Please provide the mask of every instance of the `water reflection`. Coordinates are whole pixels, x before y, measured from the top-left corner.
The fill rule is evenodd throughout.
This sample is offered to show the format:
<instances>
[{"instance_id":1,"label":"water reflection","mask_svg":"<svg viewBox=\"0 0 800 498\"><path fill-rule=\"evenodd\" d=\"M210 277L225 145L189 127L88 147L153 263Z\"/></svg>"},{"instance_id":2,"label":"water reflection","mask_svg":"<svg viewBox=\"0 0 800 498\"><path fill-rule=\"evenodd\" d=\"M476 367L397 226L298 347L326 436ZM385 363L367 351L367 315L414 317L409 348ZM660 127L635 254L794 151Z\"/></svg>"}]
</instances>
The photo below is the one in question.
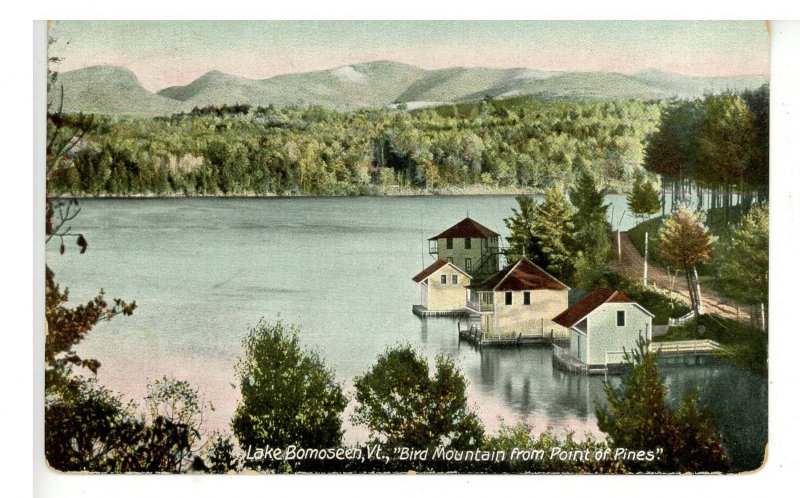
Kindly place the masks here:
<instances>
[{"instance_id":1,"label":"water reflection","mask_svg":"<svg viewBox=\"0 0 800 498\"><path fill-rule=\"evenodd\" d=\"M419 319L410 312L419 297L419 288L410 278L431 262L425 238L470 213L505 237L508 233L503 221L517 204L513 196L431 197L413 198L368 198L84 200L74 228L93 241L93 249L80 256L75 250L59 256L56 246L48 247L47 261L76 303L93 298L101 287L111 296L135 300L139 306L133 316L98 325L78 347L78 354L101 361L101 382L130 399L141 400L143 385L163 375L175 375L197 386L215 406L205 429L227 431L239 394L231 386L243 336L262 316L274 321L278 316L299 327L302 346L319 352L344 386L352 388L352 378L367 371L387 348L409 343L431 360L440 354L453 356L469 382L468 397L491 433L496 430L500 418L511 424L522 421L567 430L597 432L593 399L603 397L602 377L585 377L553 370L549 348L477 349L458 340L455 319ZM665 366L664 373L674 398L699 384L702 396L717 412L731 445L748 450L766 438L766 386L728 366L696 366ZM625 196L608 196L618 219L626 208ZM362 435L346 421L345 430L349 441ZM626 215L621 228L627 229L634 219Z\"/></svg>"},{"instance_id":2,"label":"water reflection","mask_svg":"<svg viewBox=\"0 0 800 498\"><path fill-rule=\"evenodd\" d=\"M469 383L469 399L477 401L474 408L491 431L497 418L509 423L520 421L535 422L539 431L551 426L562 431L574 430L580 438L585 431L603 437L596 425L595 409L597 404L605 405L604 381L619 389L623 382L623 376L583 375L565 372L552 366L552 349L547 345L535 346L495 348L479 348L467 342L457 340L456 320L445 318L419 319L419 338L426 351L449 354L456 359ZM713 357L661 359L659 363L660 372L667 388L668 403L675 408L687 393L697 389L700 403L714 414L730 455L739 468L756 468L762 459L767 433L767 387L763 379Z\"/></svg>"}]
</instances>

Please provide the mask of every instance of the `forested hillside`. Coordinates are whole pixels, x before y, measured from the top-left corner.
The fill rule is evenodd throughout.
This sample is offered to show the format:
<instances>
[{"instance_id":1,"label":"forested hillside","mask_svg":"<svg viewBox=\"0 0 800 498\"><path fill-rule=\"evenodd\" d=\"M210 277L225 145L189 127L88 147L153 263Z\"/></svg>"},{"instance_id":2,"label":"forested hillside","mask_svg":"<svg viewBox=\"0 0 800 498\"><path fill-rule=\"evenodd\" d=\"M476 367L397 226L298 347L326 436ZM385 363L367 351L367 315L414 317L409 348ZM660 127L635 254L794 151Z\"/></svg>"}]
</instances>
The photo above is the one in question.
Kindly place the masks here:
<instances>
[{"instance_id":1,"label":"forested hillside","mask_svg":"<svg viewBox=\"0 0 800 498\"><path fill-rule=\"evenodd\" d=\"M73 151L74 161L50 181L49 190L54 193L84 195L176 195L257 194L361 195L392 191L428 191L476 185L504 188L543 189L559 183L569 184L584 168L594 173L603 185L623 192L643 170L645 139L657 129L663 104L637 101L578 102L547 102L518 98L444 106L414 111L362 110L342 112L311 106L286 108L235 106L208 108L162 118L114 118L96 115L89 131Z\"/></svg>"}]
</instances>

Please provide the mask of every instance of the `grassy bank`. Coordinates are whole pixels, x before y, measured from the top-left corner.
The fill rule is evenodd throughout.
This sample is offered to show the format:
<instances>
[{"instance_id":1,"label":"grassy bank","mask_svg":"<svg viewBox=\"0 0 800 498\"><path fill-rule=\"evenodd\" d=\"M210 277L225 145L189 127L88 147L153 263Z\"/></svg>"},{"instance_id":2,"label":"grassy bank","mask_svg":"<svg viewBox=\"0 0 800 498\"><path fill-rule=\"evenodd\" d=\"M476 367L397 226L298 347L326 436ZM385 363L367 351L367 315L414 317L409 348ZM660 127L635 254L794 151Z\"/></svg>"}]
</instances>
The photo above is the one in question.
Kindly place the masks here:
<instances>
[{"instance_id":1,"label":"grassy bank","mask_svg":"<svg viewBox=\"0 0 800 498\"><path fill-rule=\"evenodd\" d=\"M614 286L649 311L654 314L653 325L663 325L667 324L669 318L677 318L684 315L690 311L690 308L680 301L671 298L658 291L623 277L618 277L619 279Z\"/></svg>"},{"instance_id":2,"label":"grassy bank","mask_svg":"<svg viewBox=\"0 0 800 498\"><path fill-rule=\"evenodd\" d=\"M681 326L670 327L668 334L655 338L655 342L701 339L711 339L723 346L729 353L728 360L732 363L763 377L767 377L768 367L767 362L768 334L760 330L730 319L721 318L714 315L704 315Z\"/></svg>"}]
</instances>

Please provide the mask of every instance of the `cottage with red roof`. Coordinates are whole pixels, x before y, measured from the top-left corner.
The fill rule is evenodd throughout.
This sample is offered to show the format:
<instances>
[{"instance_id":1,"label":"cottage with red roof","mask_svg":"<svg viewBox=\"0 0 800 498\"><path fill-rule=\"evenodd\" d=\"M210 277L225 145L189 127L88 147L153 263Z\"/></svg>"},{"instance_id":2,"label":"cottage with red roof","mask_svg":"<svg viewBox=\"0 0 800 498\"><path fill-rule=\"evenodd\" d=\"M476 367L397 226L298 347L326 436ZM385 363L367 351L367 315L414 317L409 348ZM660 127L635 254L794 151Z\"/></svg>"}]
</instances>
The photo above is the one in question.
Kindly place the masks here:
<instances>
[{"instance_id":1,"label":"cottage with red roof","mask_svg":"<svg viewBox=\"0 0 800 498\"><path fill-rule=\"evenodd\" d=\"M653 314L621 292L612 289L603 288L593 291L564 312L555 317L553 321L570 330L569 350L564 350L554 345L554 362L559 366L588 373L605 372L610 365L618 365L624 363L624 352L634 350L640 337L649 341L652 337L652 322Z\"/></svg>"},{"instance_id":2,"label":"cottage with red roof","mask_svg":"<svg viewBox=\"0 0 800 498\"><path fill-rule=\"evenodd\" d=\"M452 263L477 279L488 277L499 270L500 250L499 234L469 218L465 219L441 233L429 239L429 253L438 260L442 260Z\"/></svg>"},{"instance_id":3,"label":"cottage with red roof","mask_svg":"<svg viewBox=\"0 0 800 498\"><path fill-rule=\"evenodd\" d=\"M422 316L441 314L454 314L458 311L462 314L467 314L466 306L466 287L471 284L472 279L470 275L452 263L442 260L438 260L418 274L412 280L420 284L421 298L421 305L413 308L415 313Z\"/></svg>"},{"instance_id":4,"label":"cottage with red roof","mask_svg":"<svg viewBox=\"0 0 800 498\"><path fill-rule=\"evenodd\" d=\"M517 337L567 338L569 332L567 328L553 321L553 317L567 309L569 288L540 267L527 259L523 258L487 279L469 286L468 308L480 316L470 320L471 324L479 327L480 331L486 339Z\"/></svg>"}]
</instances>

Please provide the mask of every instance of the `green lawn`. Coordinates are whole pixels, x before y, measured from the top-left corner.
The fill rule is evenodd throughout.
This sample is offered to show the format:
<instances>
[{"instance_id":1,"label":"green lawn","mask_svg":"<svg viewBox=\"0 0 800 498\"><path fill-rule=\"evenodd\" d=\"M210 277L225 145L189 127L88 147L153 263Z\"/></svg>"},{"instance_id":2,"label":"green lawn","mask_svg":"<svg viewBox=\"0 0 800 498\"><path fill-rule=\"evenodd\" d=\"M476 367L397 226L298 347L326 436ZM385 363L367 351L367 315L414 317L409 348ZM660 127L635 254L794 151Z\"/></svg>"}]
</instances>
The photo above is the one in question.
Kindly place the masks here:
<instances>
[{"instance_id":1,"label":"green lawn","mask_svg":"<svg viewBox=\"0 0 800 498\"><path fill-rule=\"evenodd\" d=\"M677 318L682 316L689 312L690 308L682 302L675 299L671 299L660 292L629 279L615 274L608 283L612 287L621 291L649 311L654 314L653 325L662 325L667 324L669 318Z\"/></svg>"}]
</instances>

